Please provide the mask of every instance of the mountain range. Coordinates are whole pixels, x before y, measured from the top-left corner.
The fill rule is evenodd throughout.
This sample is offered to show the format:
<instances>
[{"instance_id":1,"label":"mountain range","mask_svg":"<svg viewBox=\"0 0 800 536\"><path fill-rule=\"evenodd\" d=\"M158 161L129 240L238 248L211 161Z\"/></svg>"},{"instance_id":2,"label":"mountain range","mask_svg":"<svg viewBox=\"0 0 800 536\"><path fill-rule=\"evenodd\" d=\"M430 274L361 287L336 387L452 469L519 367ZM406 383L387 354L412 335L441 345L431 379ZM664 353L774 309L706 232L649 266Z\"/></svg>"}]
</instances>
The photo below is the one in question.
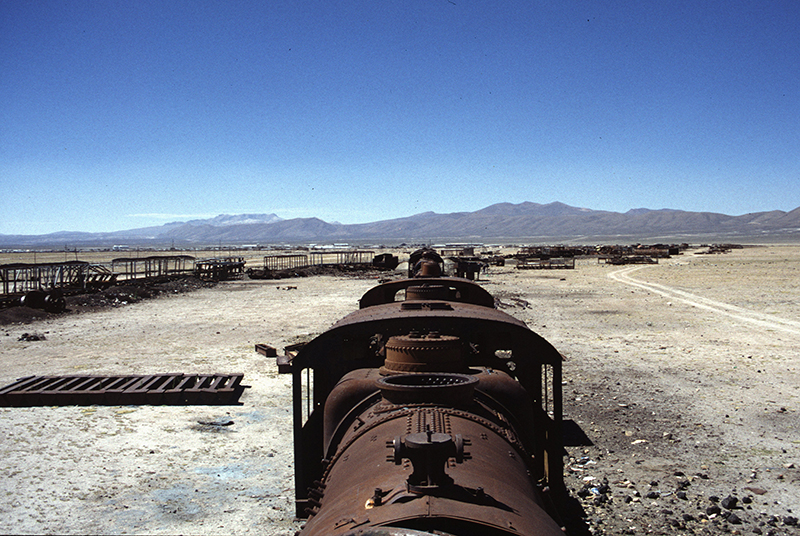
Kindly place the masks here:
<instances>
[{"instance_id":1,"label":"mountain range","mask_svg":"<svg viewBox=\"0 0 800 536\"><path fill-rule=\"evenodd\" d=\"M156 246L171 245L182 246L308 243L313 242L382 243L421 242L487 242L518 241L538 243L628 243L730 241L751 243L800 241L800 207L788 212L778 210L733 216L708 212L693 212L669 209L633 209L623 213L574 207L558 202L546 204L524 202L519 204L501 203L492 205L477 211L442 214L426 212L407 217L360 224L329 223L317 218L283 219L274 214L221 215L208 219L169 223L164 225L104 233L62 232L43 235L0 235L0 247L88 246L119 245Z\"/></svg>"}]
</instances>

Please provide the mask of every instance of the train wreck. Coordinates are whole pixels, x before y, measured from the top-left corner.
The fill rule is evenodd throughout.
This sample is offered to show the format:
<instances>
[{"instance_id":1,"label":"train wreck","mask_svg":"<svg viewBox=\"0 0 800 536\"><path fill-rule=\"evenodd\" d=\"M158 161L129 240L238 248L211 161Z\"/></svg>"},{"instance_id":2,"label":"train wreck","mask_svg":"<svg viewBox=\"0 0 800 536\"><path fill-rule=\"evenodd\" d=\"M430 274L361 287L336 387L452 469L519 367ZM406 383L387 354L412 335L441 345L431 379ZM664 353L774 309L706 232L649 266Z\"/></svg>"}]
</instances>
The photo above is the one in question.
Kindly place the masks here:
<instances>
[{"instance_id":1,"label":"train wreck","mask_svg":"<svg viewBox=\"0 0 800 536\"><path fill-rule=\"evenodd\" d=\"M441 257L428 251L413 257L408 267L415 277L381 284L362 295L359 309L339 321L328 331L277 359L279 371L292 375L294 427L296 516L309 519L300 534L346 534L380 528L380 534L523 534L562 535L552 498L563 491L562 460L561 355L555 348L520 321L494 308L494 296L468 279L441 277Z\"/></svg>"}]
</instances>

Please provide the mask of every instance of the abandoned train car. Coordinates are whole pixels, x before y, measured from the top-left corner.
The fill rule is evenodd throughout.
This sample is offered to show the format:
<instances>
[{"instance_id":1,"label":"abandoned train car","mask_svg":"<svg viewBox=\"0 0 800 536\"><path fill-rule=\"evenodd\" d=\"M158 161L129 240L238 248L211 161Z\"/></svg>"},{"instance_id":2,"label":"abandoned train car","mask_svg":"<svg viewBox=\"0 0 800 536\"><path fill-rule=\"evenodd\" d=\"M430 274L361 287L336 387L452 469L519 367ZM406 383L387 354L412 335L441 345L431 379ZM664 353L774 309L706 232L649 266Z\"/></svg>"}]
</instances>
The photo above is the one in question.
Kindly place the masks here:
<instances>
[{"instance_id":1,"label":"abandoned train car","mask_svg":"<svg viewBox=\"0 0 800 536\"><path fill-rule=\"evenodd\" d=\"M496 309L492 295L471 280L442 277L437 267L429 264L418 271L419 277L385 283L368 290L360 300L360 308L299 349L278 358L279 371L292 374L294 425L296 516L307 519L301 535L410 534L563 535L552 498L563 490L561 423L561 354L549 343L512 316Z\"/></svg>"}]
</instances>

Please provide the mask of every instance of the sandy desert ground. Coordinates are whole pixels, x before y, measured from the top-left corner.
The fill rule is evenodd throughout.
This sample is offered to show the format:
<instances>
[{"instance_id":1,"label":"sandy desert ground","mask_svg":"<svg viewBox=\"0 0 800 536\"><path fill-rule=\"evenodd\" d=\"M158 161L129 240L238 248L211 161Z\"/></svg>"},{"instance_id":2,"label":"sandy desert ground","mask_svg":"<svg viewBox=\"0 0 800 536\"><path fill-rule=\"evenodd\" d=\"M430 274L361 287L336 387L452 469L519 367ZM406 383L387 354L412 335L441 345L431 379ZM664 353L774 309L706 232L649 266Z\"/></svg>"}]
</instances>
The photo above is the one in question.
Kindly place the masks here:
<instances>
[{"instance_id":1,"label":"sandy desert ground","mask_svg":"<svg viewBox=\"0 0 800 536\"><path fill-rule=\"evenodd\" d=\"M499 307L524 321L564 353L565 417L584 432L589 440L567 448L565 477L576 507L567 515L581 517L574 525L594 534L797 534L800 497L800 246L749 247L722 255L685 254L653 265L613 266L581 259L572 271L528 271L494 267L483 278L485 287L499 298ZM0 326L0 386L28 375L244 372L247 386L239 406L155 407L151 406L0 408L3 429L0 438L0 534L291 534L301 525L293 519L290 378L278 375L273 360L254 353L256 342L281 347L313 337L356 308L359 296L378 281L373 277L320 276L272 281L243 280L87 313L67 314L30 323ZM42 333L46 340L27 342L19 339L23 333ZM228 427L200 424L233 421Z\"/></svg>"}]
</instances>

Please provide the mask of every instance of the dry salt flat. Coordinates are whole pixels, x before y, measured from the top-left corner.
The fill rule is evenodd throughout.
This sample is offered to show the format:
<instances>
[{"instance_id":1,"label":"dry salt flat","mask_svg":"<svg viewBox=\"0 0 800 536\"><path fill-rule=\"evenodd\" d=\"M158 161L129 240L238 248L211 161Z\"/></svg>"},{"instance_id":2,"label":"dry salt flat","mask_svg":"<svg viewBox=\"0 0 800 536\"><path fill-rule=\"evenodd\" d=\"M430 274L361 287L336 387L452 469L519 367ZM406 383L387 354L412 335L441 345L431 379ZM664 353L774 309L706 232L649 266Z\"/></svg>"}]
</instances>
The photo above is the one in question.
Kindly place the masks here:
<instances>
[{"instance_id":1,"label":"dry salt flat","mask_svg":"<svg viewBox=\"0 0 800 536\"><path fill-rule=\"evenodd\" d=\"M492 267L482 283L499 298L499 306L548 339L564 354L565 417L591 442L567 447L566 477L579 525L595 534L796 533L794 520L800 511L800 330L798 323L800 248L793 246L750 247L722 255L687 254L646 266L614 266L579 259L575 270L529 271ZM378 281L373 278L322 276L275 281L238 281L118 307L0 328L0 384L33 374L141 374L161 372L244 373L247 388L239 406L152 407L148 406L1 408L0 468L3 472L0 532L22 534L293 534L301 524L294 521L289 377L278 375L272 360L254 352L256 342L281 347L313 337L356 308L359 296ZM45 341L18 341L23 332L42 333Z\"/></svg>"}]
</instances>

